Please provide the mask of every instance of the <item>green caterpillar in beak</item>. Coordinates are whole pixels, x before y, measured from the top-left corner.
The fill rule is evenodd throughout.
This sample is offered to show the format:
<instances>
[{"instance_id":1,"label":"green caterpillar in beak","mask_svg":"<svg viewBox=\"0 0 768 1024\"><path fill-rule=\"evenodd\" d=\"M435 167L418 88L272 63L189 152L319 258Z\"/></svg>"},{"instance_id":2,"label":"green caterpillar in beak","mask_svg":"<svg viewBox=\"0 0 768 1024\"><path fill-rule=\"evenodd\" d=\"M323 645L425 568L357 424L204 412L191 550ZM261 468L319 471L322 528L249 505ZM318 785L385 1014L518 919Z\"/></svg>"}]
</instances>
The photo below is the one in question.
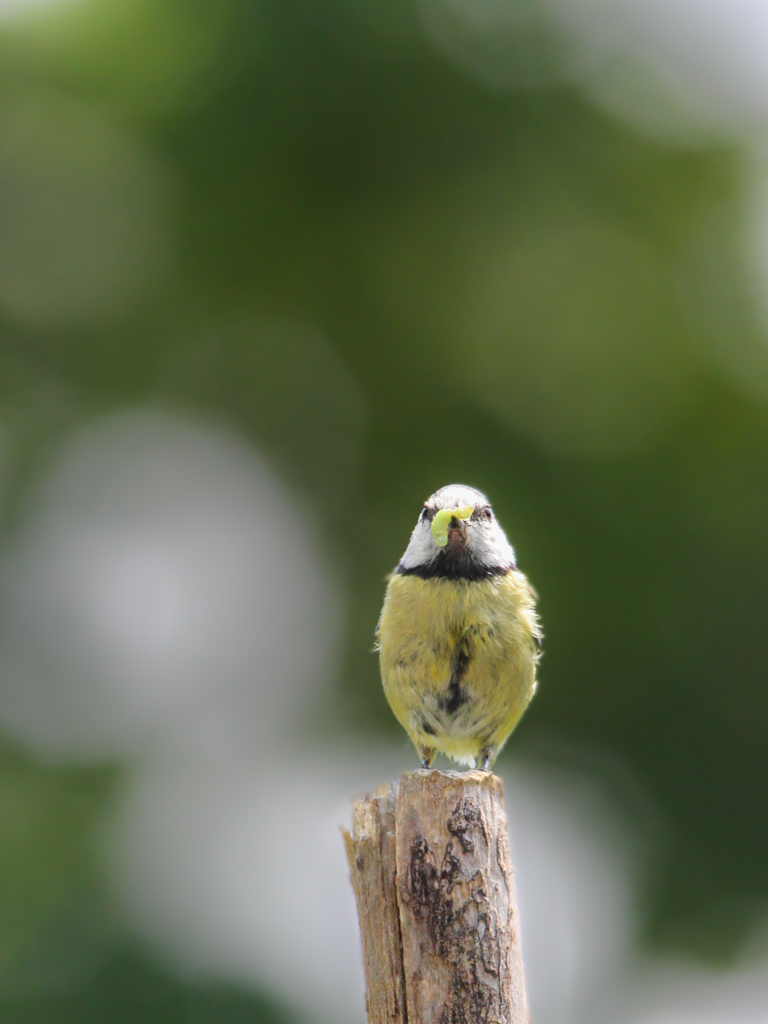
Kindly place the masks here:
<instances>
[{"instance_id":1,"label":"green caterpillar in beak","mask_svg":"<svg viewBox=\"0 0 768 1024\"><path fill-rule=\"evenodd\" d=\"M447 544L448 538L448 526L452 519L456 519L465 520L470 518L473 512L473 506L466 506L454 510L446 509L441 509L436 512L431 524L431 528L434 540L438 546L443 547Z\"/></svg>"}]
</instances>

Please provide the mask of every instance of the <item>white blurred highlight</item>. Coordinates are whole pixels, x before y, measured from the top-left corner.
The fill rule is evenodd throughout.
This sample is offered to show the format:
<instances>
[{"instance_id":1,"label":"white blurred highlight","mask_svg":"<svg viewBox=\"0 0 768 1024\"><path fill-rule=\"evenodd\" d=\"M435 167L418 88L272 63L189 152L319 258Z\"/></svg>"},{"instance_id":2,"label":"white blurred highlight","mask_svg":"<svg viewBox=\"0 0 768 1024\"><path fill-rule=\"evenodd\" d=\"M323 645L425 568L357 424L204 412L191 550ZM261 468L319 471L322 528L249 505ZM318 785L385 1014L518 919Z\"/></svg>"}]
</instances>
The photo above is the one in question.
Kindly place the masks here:
<instances>
[{"instance_id":1,"label":"white blurred highlight","mask_svg":"<svg viewBox=\"0 0 768 1024\"><path fill-rule=\"evenodd\" d=\"M764 0L477 0L420 0L427 35L434 44L474 76L491 85L546 85L557 79L575 81L602 106L653 134L688 141L757 132L763 134L768 127L768 6Z\"/></svg>"},{"instance_id":2,"label":"white blurred highlight","mask_svg":"<svg viewBox=\"0 0 768 1024\"><path fill-rule=\"evenodd\" d=\"M595 1011L595 993L608 985L627 959L635 923L633 880L638 865L633 862L629 840L594 784L580 778L520 765L505 772L505 801L510 822L512 856L519 892L523 948L529 998L536 1021L557 1023L589 1018Z\"/></svg>"},{"instance_id":3,"label":"white blurred highlight","mask_svg":"<svg viewBox=\"0 0 768 1024\"><path fill-rule=\"evenodd\" d=\"M0 109L0 308L14 320L36 326L81 323L121 311L152 287L168 265L170 248L167 174L137 138L98 109L51 92L6 100Z\"/></svg>"},{"instance_id":4,"label":"white blurred highlight","mask_svg":"<svg viewBox=\"0 0 768 1024\"><path fill-rule=\"evenodd\" d=\"M107 839L108 858L125 914L137 932L178 969L210 978L243 982L267 991L314 1021L363 1021L364 991L355 908L339 825L348 815L348 796L364 784L372 785L396 771L395 759L379 758L379 771L372 770L370 755L310 758L295 744L287 743L280 757L239 756L213 763L166 762L147 765L134 779Z\"/></svg>"},{"instance_id":5,"label":"white blurred highlight","mask_svg":"<svg viewBox=\"0 0 768 1024\"><path fill-rule=\"evenodd\" d=\"M652 126L654 112L636 76L632 79L632 68L649 73L667 93L692 120L730 134L738 130L765 130L768 126L768 6L764 0L543 0L543 5L560 28L568 32L582 53L575 60L584 81L592 84L600 99L636 120ZM629 70L631 88L622 88Z\"/></svg>"},{"instance_id":6,"label":"white blurred highlight","mask_svg":"<svg viewBox=\"0 0 768 1024\"><path fill-rule=\"evenodd\" d=\"M606 1005L603 1017L619 1024L765 1024L768 1019L768 970L767 966L740 967L732 971L716 972L681 964L658 964L642 964L627 982L620 1002L614 992L614 1002Z\"/></svg>"},{"instance_id":7,"label":"white blurred highlight","mask_svg":"<svg viewBox=\"0 0 768 1024\"><path fill-rule=\"evenodd\" d=\"M70 6L81 1L79 0L0 0L0 21L17 22L65 5Z\"/></svg>"},{"instance_id":8,"label":"white blurred highlight","mask_svg":"<svg viewBox=\"0 0 768 1024\"><path fill-rule=\"evenodd\" d=\"M236 736L251 744L278 745L290 722L297 722L331 673L340 622L340 596L335 578L312 539L312 509L302 509L252 451L223 431L150 412L117 416L86 429L67 444L33 502L22 536L8 558L3 579L4 616L0 644L0 724L40 753L86 760L136 753L154 737L162 745L170 733L198 746L229 745Z\"/></svg>"}]
</instances>

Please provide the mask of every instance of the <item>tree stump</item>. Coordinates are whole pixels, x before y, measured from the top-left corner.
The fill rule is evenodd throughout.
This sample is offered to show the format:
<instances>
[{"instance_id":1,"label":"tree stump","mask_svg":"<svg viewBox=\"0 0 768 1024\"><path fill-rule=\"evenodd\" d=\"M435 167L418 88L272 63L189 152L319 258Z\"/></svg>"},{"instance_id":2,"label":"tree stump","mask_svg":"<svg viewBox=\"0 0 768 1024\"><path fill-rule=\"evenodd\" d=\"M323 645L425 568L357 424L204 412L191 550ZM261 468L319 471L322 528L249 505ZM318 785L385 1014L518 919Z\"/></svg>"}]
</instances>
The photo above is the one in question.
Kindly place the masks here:
<instances>
[{"instance_id":1,"label":"tree stump","mask_svg":"<svg viewBox=\"0 0 768 1024\"><path fill-rule=\"evenodd\" d=\"M500 779L489 773L421 770L405 774L397 785L379 788L374 795L355 804L352 833L344 833L361 928L369 1024L528 1024L516 902Z\"/></svg>"}]
</instances>

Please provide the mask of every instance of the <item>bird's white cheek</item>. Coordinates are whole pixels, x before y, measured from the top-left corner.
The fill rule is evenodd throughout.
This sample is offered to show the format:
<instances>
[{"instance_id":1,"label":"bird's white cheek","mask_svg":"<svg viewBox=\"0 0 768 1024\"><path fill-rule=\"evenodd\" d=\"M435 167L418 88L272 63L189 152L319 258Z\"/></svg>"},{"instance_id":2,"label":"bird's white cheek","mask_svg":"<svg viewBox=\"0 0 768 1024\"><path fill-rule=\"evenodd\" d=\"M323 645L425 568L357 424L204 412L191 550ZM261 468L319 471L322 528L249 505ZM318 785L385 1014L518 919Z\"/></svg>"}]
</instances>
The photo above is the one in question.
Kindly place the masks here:
<instances>
[{"instance_id":1,"label":"bird's white cheek","mask_svg":"<svg viewBox=\"0 0 768 1024\"><path fill-rule=\"evenodd\" d=\"M437 553L438 549L431 534L431 530L428 524L420 525L415 530L402 561L407 566L414 566L427 563L433 559Z\"/></svg>"},{"instance_id":2,"label":"bird's white cheek","mask_svg":"<svg viewBox=\"0 0 768 1024\"><path fill-rule=\"evenodd\" d=\"M513 552L505 538L479 525L470 525L467 530L467 544L475 560L482 565L504 565L514 560Z\"/></svg>"},{"instance_id":3,"label":"bird's white cheek","mask_svg":"<svg viewBox=\"0 0 768 1024\"><path fill-rule=\"evenodd\" d=\"M489 538L483 535L477 527L471 526L467 528L466 541L467 547L478 560L485 561L493 550L493 546L489 542Z\"/></svg>"}]
</instances>

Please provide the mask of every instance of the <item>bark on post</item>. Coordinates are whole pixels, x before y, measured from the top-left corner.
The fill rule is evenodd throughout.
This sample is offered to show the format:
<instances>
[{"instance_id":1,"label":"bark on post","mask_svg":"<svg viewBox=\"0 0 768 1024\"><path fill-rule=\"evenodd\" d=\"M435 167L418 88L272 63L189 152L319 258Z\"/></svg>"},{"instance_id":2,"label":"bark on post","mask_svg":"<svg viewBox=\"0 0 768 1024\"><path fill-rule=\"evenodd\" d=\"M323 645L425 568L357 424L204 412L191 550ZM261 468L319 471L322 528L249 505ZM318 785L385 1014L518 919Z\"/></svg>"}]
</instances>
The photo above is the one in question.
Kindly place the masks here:
<instances>
[{"instance_id":1,"label":"bark on post","mask_svg":"<svg viewBox=\"0 0 768 1024\"><path fill-rule=\"evenodd\" d=\"M489 773L421 770L405 774L397 786L384 787L354 806L353 833L345 835L362 936L369 1024L528 1024L517 911L500 780Z\"/></svg>"}]
</instances>

